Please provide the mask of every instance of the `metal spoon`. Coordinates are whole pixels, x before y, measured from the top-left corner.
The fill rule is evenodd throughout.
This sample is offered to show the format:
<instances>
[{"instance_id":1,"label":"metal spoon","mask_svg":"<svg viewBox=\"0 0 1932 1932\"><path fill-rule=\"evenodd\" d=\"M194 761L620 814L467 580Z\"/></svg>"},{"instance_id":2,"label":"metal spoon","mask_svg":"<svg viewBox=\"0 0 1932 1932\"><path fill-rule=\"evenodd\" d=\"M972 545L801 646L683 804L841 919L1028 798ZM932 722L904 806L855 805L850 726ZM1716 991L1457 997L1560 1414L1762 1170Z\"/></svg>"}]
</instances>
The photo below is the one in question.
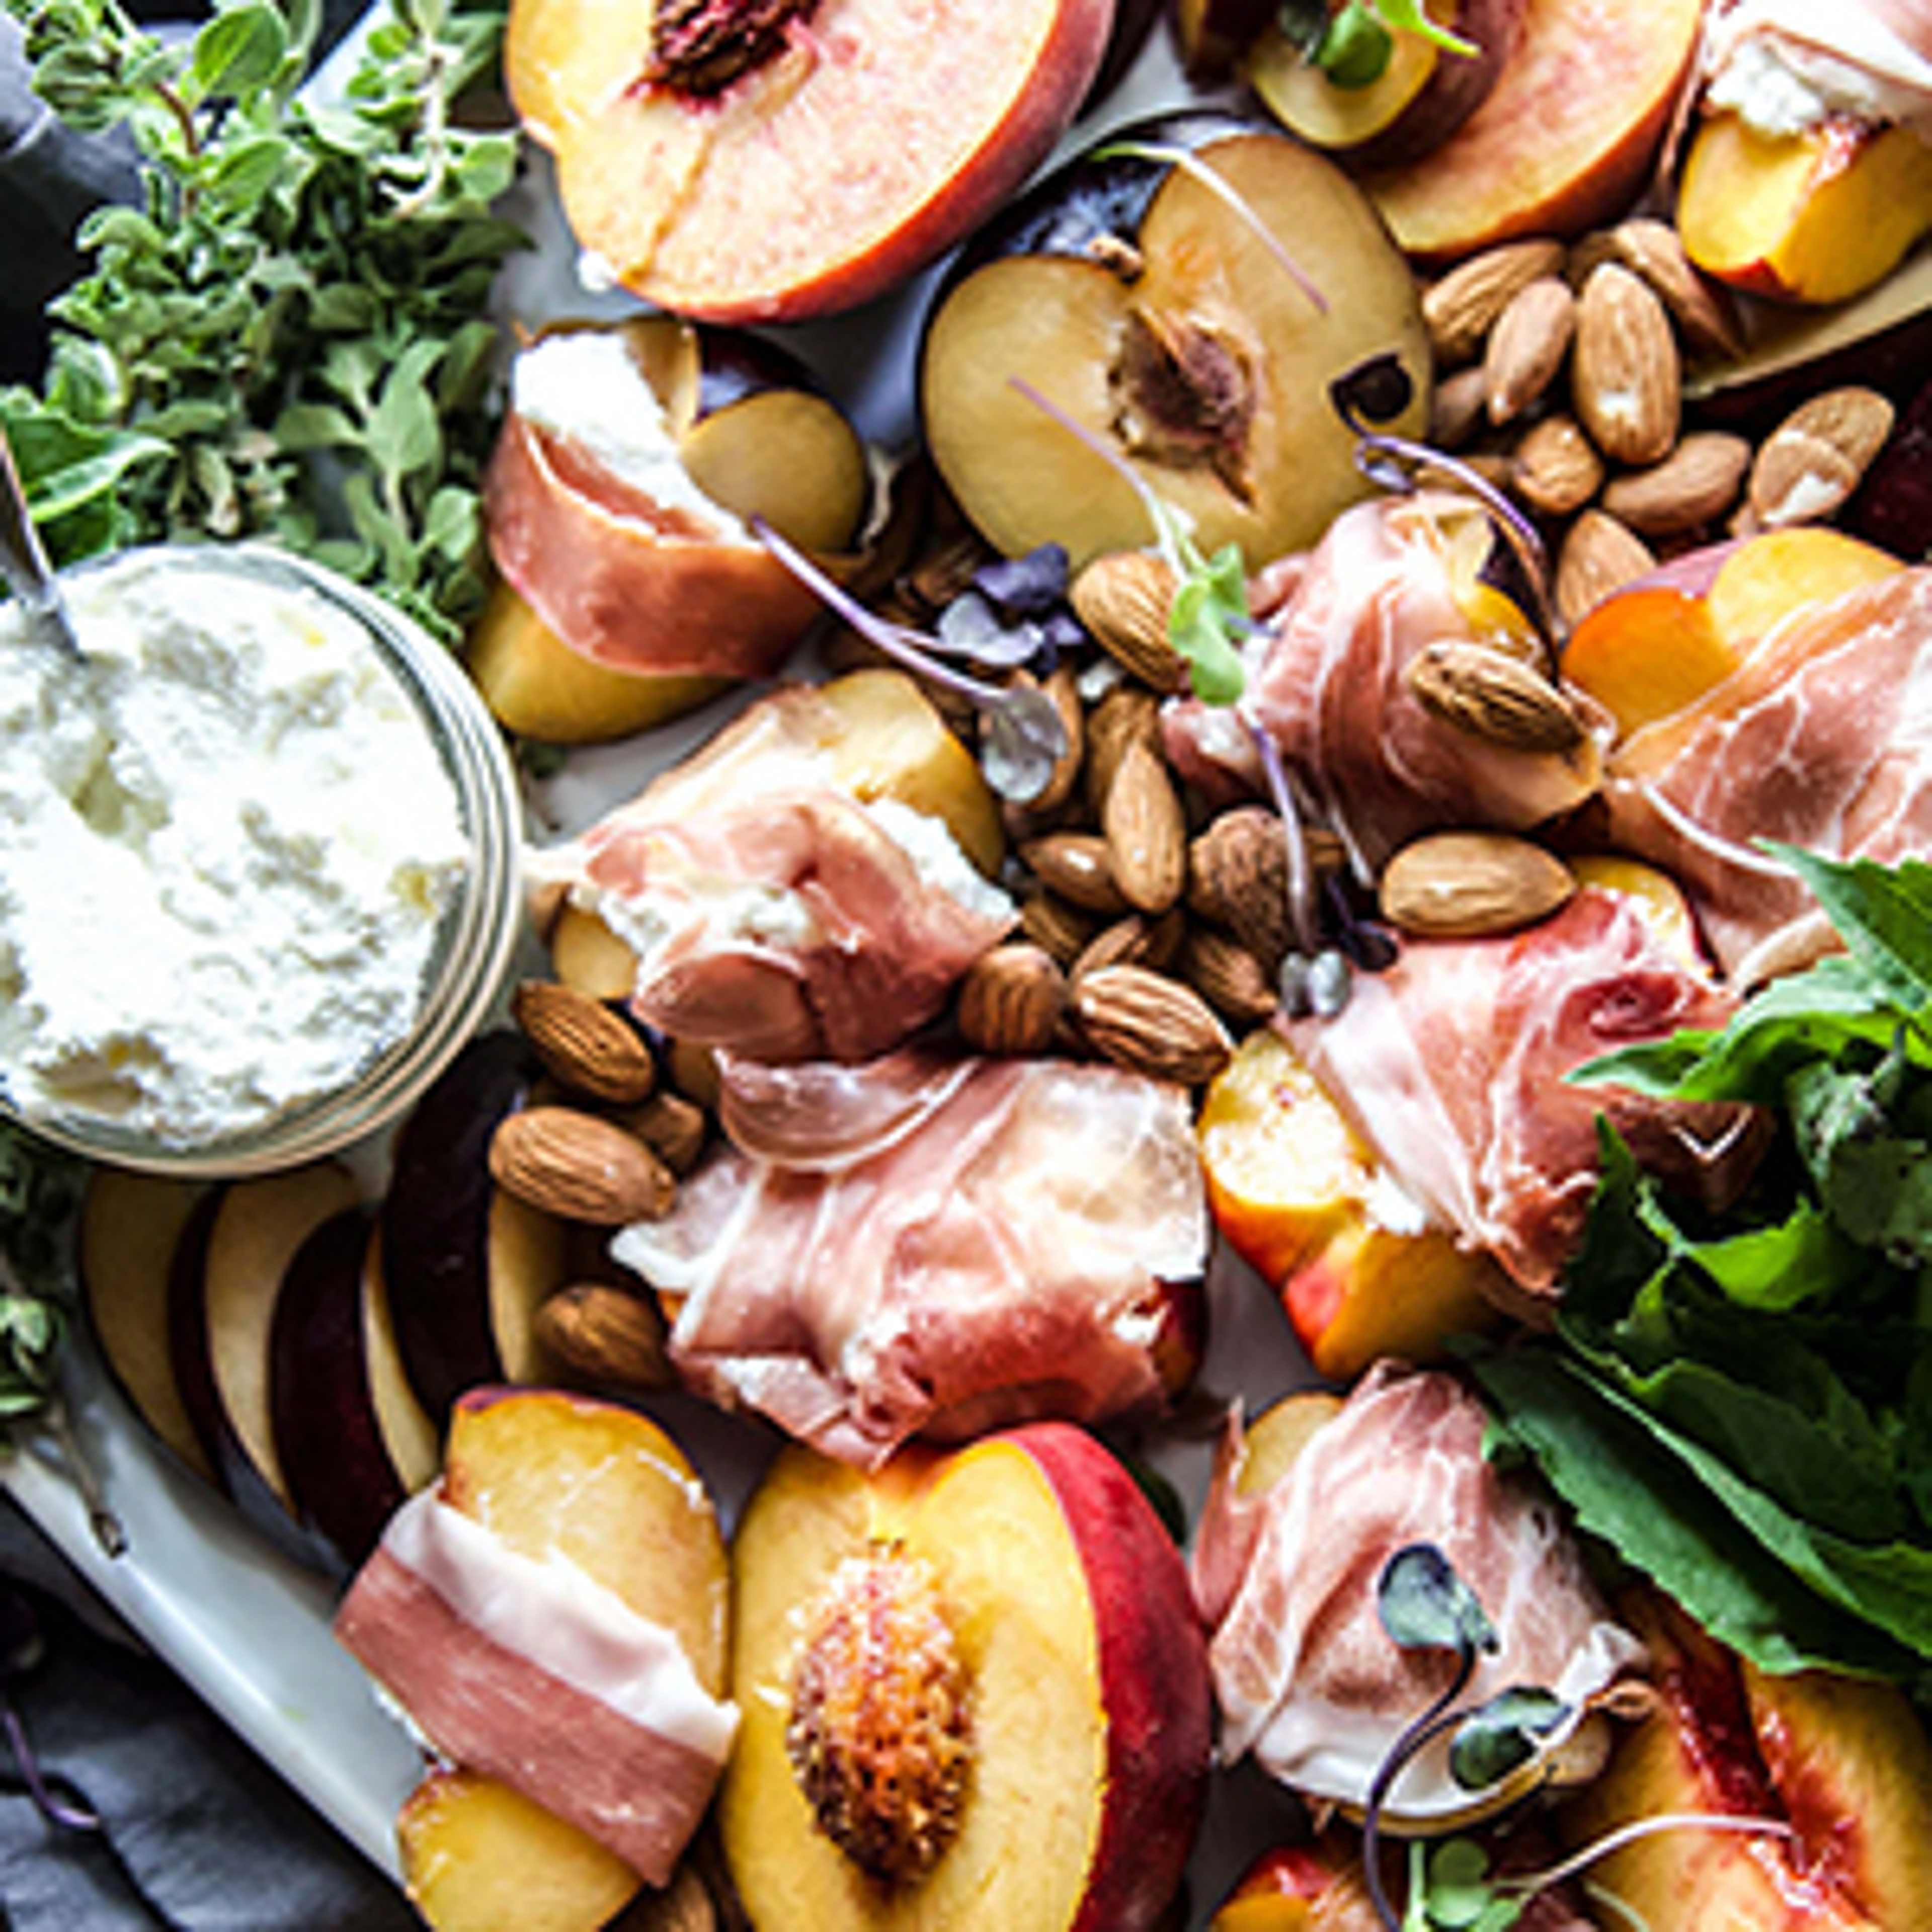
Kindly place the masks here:
<instances>
[{"instance_id":1,"label":"metal spoon","mask_svg":"<svg viewBox=\"0 0 1932 1932\"><path fill-rule=\"evenodd\" d=\"M32 626L79 660L82 656L58 580L50 566L30 514L5 431L0 428L0 571Z\"/></svg>"}]
</instances>

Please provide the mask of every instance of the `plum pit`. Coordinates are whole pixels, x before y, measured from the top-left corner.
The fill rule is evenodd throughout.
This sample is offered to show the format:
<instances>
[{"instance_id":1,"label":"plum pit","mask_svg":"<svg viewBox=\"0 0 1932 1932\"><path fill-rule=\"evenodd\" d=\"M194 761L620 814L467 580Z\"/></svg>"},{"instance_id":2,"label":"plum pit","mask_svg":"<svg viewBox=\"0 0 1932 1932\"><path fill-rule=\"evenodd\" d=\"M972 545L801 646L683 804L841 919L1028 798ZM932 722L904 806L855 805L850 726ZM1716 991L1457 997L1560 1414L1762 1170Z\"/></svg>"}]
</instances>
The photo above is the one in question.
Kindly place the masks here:
<instances>
[{"instance_id":1,"label":"plum pit","mask_svg":"<svg viewBox=\"0 0 1932 1932\"><path fill-rule=\"evenodd\" d=\"M1129 311L1108 382L1114 406L1114 430L1130 452L1172 468L1210 468L1232 494L1245 502L1252 500L1252 484L1249 460L1250 434L1256 410L1256 356L1227 329L1196 316L1136 308Z\"/></svg>"},{"instance_id":2,"label":"plum pit","mask_svg":"<svg viewBox=\"0 0 1932 1932\"><path fill-rule=\"evenodd\" d=\"M968 1676L930 1564L884 1546L841 1563L805 1616L803 1642L794 1668L786 1748L794 1773L822 1831L870 1876L886 1884L908 1884L929 1871L955 1837L962 1820L970 1762Z\"/></svg>"}]
</instances>

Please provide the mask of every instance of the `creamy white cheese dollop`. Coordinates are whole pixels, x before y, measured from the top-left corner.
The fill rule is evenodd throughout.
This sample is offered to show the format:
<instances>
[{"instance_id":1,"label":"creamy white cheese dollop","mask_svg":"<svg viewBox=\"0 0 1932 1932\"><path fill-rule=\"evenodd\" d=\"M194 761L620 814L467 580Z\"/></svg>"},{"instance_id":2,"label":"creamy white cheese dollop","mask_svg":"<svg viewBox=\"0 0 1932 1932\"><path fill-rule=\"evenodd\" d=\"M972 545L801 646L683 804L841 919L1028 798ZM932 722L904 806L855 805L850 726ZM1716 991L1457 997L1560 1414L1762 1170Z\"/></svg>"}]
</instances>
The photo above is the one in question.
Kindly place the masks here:
<instances>
[{"instance_id":1,"label":"creamy white cheese dollop","mask_svg":"<svg viewBox=\"0 0 1932 1932\"><path fill-rule=\"evenodd\" d=\"M172 553L139 553L73 578L68 594L85 662L34 637L12 606L0 610L0 1082L25 1115L93 1115L173 1146L240 1132L338 1088L411 1028L443 920L470 862L457 790L414 702L356 620L316 594Z\"/></svg>"},{"instance_id":2,"label":"creamy white cheese dollop","mask_svg":"<svg viewBox=\"0 0 1932 1932\"><path fill-rule=\"evenodd\" d=\"M1735 111L1760 133L1776 137L1795 134L1839 116L1875 124L1899 123L1913 127L1922 138L1932 139L1932 58L1900 32L1892 9L1849 0L1734 0L1714 13L1708 28L1705 53L1706 107Z\"/></svg>"}]
</instances>

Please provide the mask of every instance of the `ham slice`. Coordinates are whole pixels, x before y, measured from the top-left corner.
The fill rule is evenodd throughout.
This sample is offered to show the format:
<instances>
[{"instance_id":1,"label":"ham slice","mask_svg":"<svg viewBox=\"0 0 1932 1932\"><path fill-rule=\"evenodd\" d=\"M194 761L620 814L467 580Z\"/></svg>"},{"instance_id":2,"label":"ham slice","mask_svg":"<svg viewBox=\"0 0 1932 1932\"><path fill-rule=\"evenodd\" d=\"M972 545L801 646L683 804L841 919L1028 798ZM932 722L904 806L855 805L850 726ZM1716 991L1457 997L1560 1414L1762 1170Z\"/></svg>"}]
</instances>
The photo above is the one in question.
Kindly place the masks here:
<instances>
[{"instance_id":1,"label":"ham slice","mask_svg":"<svg viewBox=\"0 0 1932 1932\"><path fill-rule=\"evenodd\" d=\"M502 1780L598 1840L656 1886L665 1883L707 1807L736 1729L735 1711L706 1694L674 1634L644 1619L561 1558L544 1564L508 1550L490 1532L430 1490L404 1504L351 1585L336 1618L336 1635L394 1697L436 1749L454 1762Z\"/></svg>"},{"instance_id":2,"label":"ham slice","mask_svg":"<svg viewBox=\"0 0 1932 1932\"><path fill-rule=\"evenodd\" d=\"M1388 971L1359 976L1348 1004L1336 1017L1282 1022L1291 1043L1405 1191L1466 1244L1489 1251L1530 1298L1552 1293L1580 1234L1598 1174L1597 1116L1607 1114L1646 1166L1712 1196L1735 1185L1755 1144L1742 1109L1650 1101L1611 1088L1567 1084L1564 1076L1592 1057L1683 1028L1720 1025L1733 1006L1730 996L1653 927L1642 902L1629 896L1586 886L1553 917L1511 937L1466 940L1408 940Z\"/></svg>"},{"instance_id":3,"label":"ham slice","mask_svg":"<svg viewBox=\"0 0 1932 1932\"><path fill-rule=\"evenodd\" d=\"M1576 805L1593 790L1599 774L1600 746L1596 730L1567 754L1506 749L1442 722L1417 700L1404 679L1408 665L1430 644L1471 640L1474 627L1456 599L1450 533L1476 512L1466 499L1432 494L1368 501L1342 513L1298 572L1282 574L1286 592L1251 660L1244 712L1274 742L1310 812L1342 836L1366 878L1412 837L1451 824L1526 830ZM1240 758L1222 714L1191 704L1176 707L1167 735L1182 769L1194 777L1218 754Z\"/></svg>"},{"instance_id":4,"label":"ham slice","mask_svg":"<svg viewBox=\"0 0 1932 1932\"><path fill-rule=\"evenodd\" d=\"M1251 1754L1271 1775L1310 1798L1360 1807L1381 1762L1404 1729L1449 1684L1456 1660L1450 1652L1401 1649L1381 1626L1376 1590L1382 1568L1395 1551L1418 1542L1439 1548L1483 1606L1501 1640L1466 1687L1472 1705L1515 1685L1552 1689L1580 1714L1616 1678L1642 1663L1642 1645L1611 1618L1556 1509L1537 1491L1484 1458L1482 1406L1456 1379L1441 1372L1406 1373L1384 1364L1370 1371L1336 1414L1317 1430L1286 1474L1264 1492L1242 1496L1237 1486L1245 1444L1238 1417L1224 1442L1191 1561L1197 1604L1212 1632L1210 1659L1228 1761ZM1468 1809L1472 1796L1448 1777L1445 1738L1426 1750L1396 1780L1390 1810L1407 1820L1442 1818Z\"/></svg>"},{"instance_id":5,"label":"ham slice","mask_svg":"<svg viewBox=\"0 0 1932 1932\"><path fill-rule=\"evenodd\" d=\"M728 1070L724 1116L736 1138L686 1178L670 1216L622 1231L612 1252L658 1289L683 1297L670 1336L671 1356L688 1384L715 1401L758 1411L826 1453L872 1468L910 1436L951 1438L1046 1415L1090 1423L1160 1406L1164 1394L1156 1359L1175 1283L1193 1283L1205 1265L1208 1222L1184 1091L1113 1067L1045 1060L944 1060L908 1052L865 1069Z\"/></svg>"},{"instance_id":6,"label":"ham slice","mask_svg":"<svg viewBox=\"0 0 1932 1932\"><path fill-rule=\"evenodd\" d=\"M834 783L832 746L838 719L812 688L799 686L752 707L706 746L568 845L541 856L534 867L539 892L561 890L598 914L639 956L633 1006L644 1021L680 1039L768 1060L862 1060L892 1048L940 1012L958 976L1010 928L1016 915L1010 900L976 872L943 824L886 799L862 802Z\"/></svg>"},{"instance_id":7,"label":"ham slice","mask_svg":"<svg viewBox=\"0 0 1932 1932\"><path fill-rule=\"evenodd\" d=\"M1617 747L1607 765L1606 789L1613 843L1670 871L1691 896L1706 938L1720 963L1733 974L1778 933L1815 910L1808 892L1754 845L1760 838L1781 841L1834 856L1892 861L1932 848L1932 568L1917 567L1802 610L1768 634L1738 669L1694 704L1634 734Z\"/></svg>"}]
</instances>

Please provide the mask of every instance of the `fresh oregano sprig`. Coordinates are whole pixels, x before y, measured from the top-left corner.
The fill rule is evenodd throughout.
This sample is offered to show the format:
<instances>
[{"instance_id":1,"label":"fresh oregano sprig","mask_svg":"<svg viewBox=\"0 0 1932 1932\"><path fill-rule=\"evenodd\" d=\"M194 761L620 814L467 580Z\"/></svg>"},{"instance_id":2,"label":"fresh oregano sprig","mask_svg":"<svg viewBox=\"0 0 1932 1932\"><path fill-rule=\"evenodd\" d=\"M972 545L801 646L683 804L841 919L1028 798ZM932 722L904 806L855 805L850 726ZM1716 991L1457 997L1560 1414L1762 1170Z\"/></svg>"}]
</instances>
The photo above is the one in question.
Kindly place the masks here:
<instances>
[{"instance_id":1,"label":"fresh oregano sprig","mask_svg":"<svg viewBox=\"0 0 1932 1932\"><path fill-rule=\"evenodd\" d=\"M140 158L141 202L98 211L80 231L90 272L50 304L52 348L43 387L0 393L0 409L50 548L58 562L141 540L268 535L344 570L452 640L479 601L486 582L478 483L494 434L498 331L483 312L497 268L526 238L492 211L515 172L514 135L460 126L455 104L496 58L501 16L437 0L392 0L339 103L303 94L319 24L314 0L226 0L184 43L166 44L137 26L116 0L5 0L24 26L38 91L70 126L88 133L126 128Z\"/></svg>"}]
</instances>

